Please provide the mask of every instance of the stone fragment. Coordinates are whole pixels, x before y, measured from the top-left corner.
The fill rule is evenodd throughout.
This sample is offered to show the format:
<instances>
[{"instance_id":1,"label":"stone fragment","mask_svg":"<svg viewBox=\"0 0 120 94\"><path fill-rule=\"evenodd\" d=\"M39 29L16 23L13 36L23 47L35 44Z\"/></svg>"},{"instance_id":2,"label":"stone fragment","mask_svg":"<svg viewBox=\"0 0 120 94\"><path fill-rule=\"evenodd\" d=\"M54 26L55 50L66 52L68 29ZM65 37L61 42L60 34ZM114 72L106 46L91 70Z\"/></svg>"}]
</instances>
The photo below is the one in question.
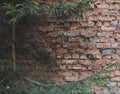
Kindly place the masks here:
<instances>
[{"instance_id":1,"label":"stone fragment","mask_svg":"<svg viewBox=\"0 0 120 94\"><path fill-rule=\"evenodd\" d=\"M103 55L108 55L115 54L116 53L116 49L102 49L101 52Z\"/></svg>"}]
</instances>

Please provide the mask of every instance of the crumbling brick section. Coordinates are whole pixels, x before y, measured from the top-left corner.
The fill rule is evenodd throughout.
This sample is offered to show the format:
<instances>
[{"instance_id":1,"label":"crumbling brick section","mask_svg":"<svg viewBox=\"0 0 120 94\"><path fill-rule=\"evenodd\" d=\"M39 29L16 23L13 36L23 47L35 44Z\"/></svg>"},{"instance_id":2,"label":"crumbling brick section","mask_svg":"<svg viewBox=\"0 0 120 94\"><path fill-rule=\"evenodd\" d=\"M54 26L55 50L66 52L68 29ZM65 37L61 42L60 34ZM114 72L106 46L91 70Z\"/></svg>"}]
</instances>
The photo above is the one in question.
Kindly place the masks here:
<instances>
[{"instance_id":1,"label":"crumbling brick section","mask_svg":"<svg viewBox=\"0 0 120 94\"><path fill-rule=\"evenodd\" d=\"M92 75L97 71L102 70L105 66L113 61L119 60L120 58L120 0L93 0L95 1L93 7L94 7L93 11L86 11L86 15L84 21L79 21L71 20L65 23L61 21L50 21L51 25L44 27L46 28L40 27L39 26L39 30L45 32L47 37L46 42L48 43L48 47L53 50L52 51L53 56L55 56L60 67L63 71L60 71L59 74L63 81L61 82L69 82L79 80ZM111 80L111 84L110 84L113 88L112 92L115 94L120 94L120 71L117 71L111 75L115 76ZM98 93L95 94L112 94L108 91L103 89L95 89Z\"/></svg>"}]
</instances>

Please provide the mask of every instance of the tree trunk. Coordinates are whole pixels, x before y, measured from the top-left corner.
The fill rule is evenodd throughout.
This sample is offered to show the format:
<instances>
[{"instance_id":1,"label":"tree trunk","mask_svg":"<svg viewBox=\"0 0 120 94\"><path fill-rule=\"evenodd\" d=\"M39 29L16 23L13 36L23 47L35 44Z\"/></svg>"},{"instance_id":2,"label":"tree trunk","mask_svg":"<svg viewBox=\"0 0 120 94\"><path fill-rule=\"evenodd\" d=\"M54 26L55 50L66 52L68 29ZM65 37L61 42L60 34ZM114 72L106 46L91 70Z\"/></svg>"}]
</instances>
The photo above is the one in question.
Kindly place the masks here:
<instances>
[{"instance_id":1,"label":"tree trunk","mask_svg":"<svg viewBox=\"0 0 120 94\"><path fill-rule=\"evenodd\" d=\"M13 71L16 71L16 57L15 44L15 39L16 35L15 37L16 26L14 22L12 25L12 59L13 67Z\"/></svg>"}]
</instances>

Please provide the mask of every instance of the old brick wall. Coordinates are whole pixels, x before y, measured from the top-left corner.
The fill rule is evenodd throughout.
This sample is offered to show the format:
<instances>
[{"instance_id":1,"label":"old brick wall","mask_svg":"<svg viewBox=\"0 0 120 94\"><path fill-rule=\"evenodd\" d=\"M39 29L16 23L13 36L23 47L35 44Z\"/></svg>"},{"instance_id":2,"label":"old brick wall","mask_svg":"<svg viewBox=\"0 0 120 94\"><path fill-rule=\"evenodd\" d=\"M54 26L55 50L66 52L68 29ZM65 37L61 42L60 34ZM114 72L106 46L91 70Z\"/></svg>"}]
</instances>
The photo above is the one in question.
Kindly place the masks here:
<instances>
[{"instance_id":1,"label":"old brick wall","mask_svg":"<svg viewBox=\"0 0 120 94\"><path fill-rule=\"evenodd\" d=\"M45 26L39 26L39 24L35 30L44 34L46 38L42 38L44 39L46 49L56 58L58 64L62 70L63 71L58 72L60 77L56 78L58 83L62 84L63 83L80 80L88 76L94 75L93 74L97 71L98 71L102 69L108 64L112 62L120 59L120 0L93 0L95 1L93 5L91 6L94 8L93 11L86 11L84 20L82 21L76 21L72 19L67 22L60 21L54 20L49 20L46 24ZM111 85L113 88L113 92L117 93L115 94L120 94L120 71L117 71L112 74L114 77L111 81ZM110 94L107 90L100 88L95 89L95 91L99 91L99 93L97 94Z\"/></svg>"}]
</instances>

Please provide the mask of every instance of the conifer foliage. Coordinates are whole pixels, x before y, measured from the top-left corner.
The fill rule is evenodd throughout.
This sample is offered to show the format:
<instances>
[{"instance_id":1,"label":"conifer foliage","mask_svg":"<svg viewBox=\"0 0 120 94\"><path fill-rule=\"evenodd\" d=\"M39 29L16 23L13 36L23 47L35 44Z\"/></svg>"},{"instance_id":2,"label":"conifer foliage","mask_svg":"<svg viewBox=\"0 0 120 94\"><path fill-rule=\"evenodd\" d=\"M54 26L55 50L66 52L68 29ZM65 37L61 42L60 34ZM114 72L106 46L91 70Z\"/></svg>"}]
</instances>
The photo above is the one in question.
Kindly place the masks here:
<instances>
[{"instance_id":1,"label":"conifer foliage","mask_svg":"<svg viewBox=\"0 0 120 94\"><path fill-rule=\"evenodd\" d=\"M33 25L34 20L41 17L41 15L47 15L47 17L56 17L60 18L69 19L70 17L83 18L83 17L85 10L87 10L91 9L91 5L90 4L94 1L90 0L80 0L80 2L74 3L68 3L59 1L56 1L56 4L52 5L47 4L44 0L40 2L39 3L33 0L5 0L1 0L0 3L0 34L2 42L0 44L0 78L0 94L94 94L91 90L91 83L94 87L96 85L106 87L108 87L107 79L111 77L107 75L110 71L108 69L113 66L115 66L118 64L114 64L110 65L105 69L99 72L92 76L79 81L70 83L71 84L58 85L54 85L46 83L39 82L25 77L26 76L21 76L18 71L19 69L17 62L18 50L17 52L18 46L16 42L16 35L18 31L16 33L16 31L19 27L20 24L24 24L30 25L30 20ZM47 58L45 58L52 62L52 64L55 64L53 59L51 59L52 57L47 54L48 53L43 52ZM9 80L14 79L14 85L12 82L12 86L10 85L6 85L6 81L11 81ZM9 54L11 53L10 57L6 60L4 55ZM38 57L40 56L37 50L34 56L34 57ZM31 49L26 49L28 50L23 53L30 52L31 52ZM24 26L24 28L20 28L27 30L27 26ZM34 51L33 47L32 50ZM47 64L50 65L51 63ZM46 62L45 65L47 65Z\"/></svg>"}]
</instances>

